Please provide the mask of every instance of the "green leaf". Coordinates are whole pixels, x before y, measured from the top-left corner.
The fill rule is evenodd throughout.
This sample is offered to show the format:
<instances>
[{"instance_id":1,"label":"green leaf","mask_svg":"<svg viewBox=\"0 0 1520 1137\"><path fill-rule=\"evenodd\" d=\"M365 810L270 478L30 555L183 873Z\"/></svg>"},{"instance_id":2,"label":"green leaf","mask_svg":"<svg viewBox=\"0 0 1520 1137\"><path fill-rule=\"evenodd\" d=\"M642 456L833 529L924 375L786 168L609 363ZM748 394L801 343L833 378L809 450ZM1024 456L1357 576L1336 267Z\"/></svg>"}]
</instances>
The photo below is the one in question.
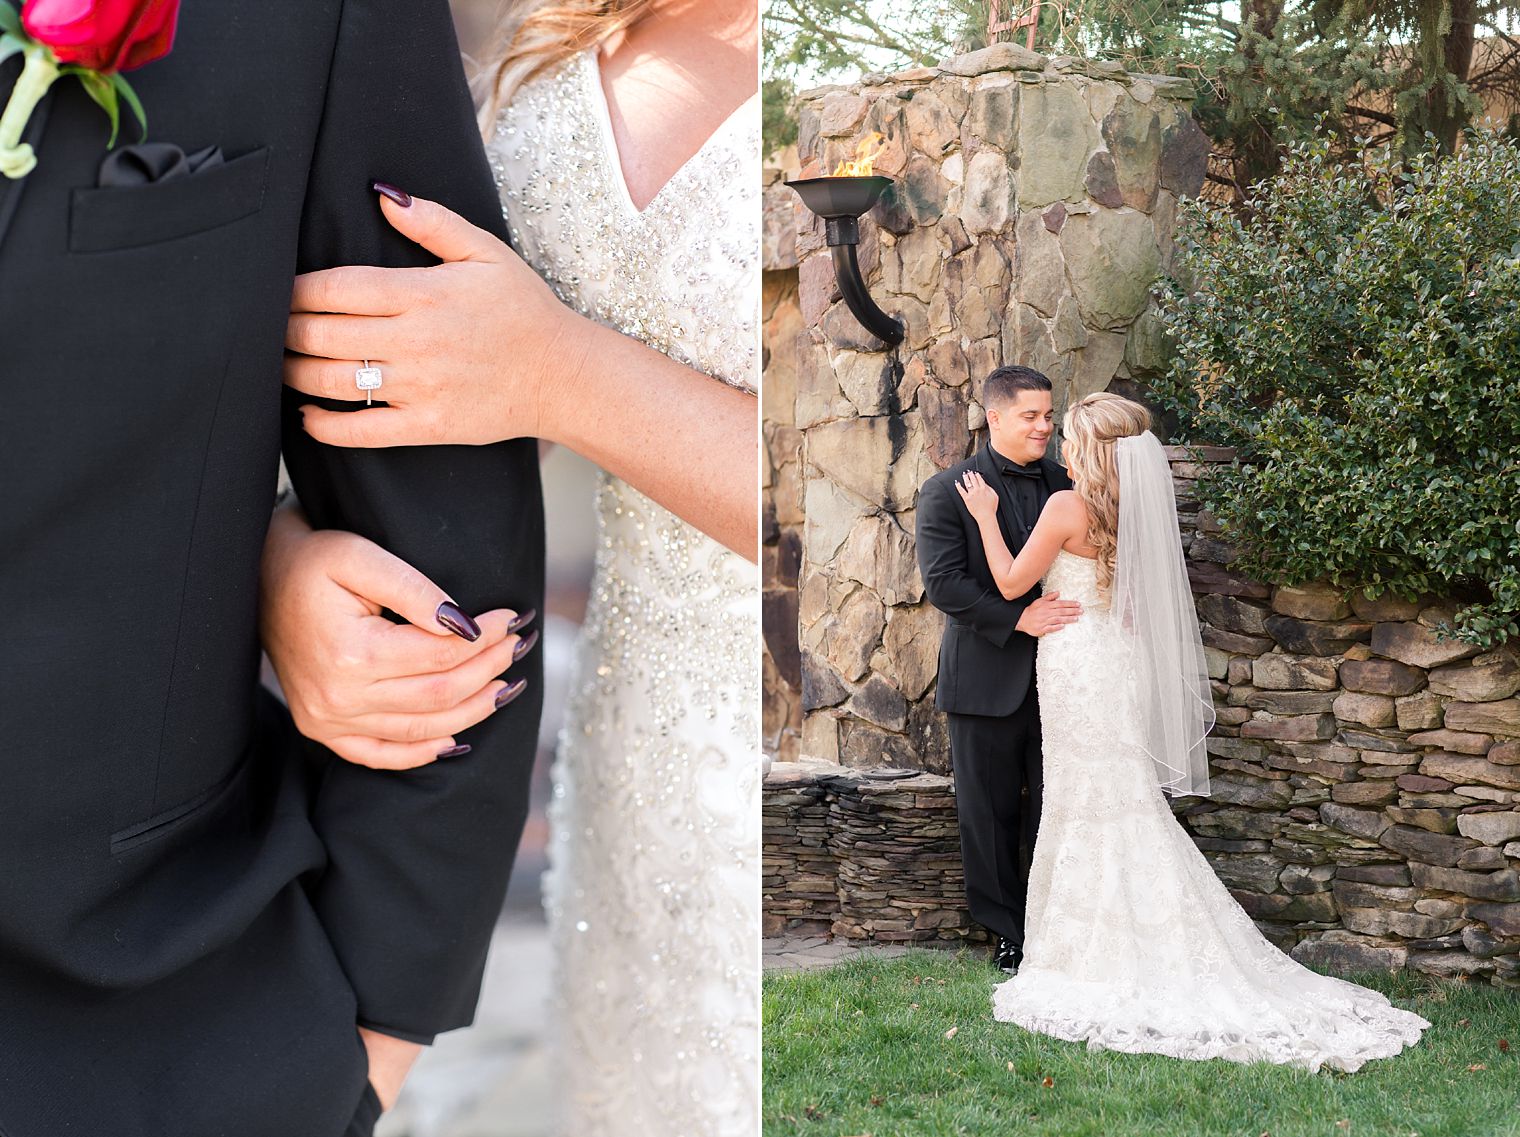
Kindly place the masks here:
<instances>
[{"instance_id":1,"label":"green leaf","mask_svg":"<svg viewBox=\"0 0 1520 1137\"><path fill-rule=\"evenodd\" d=\"M85 70L77 73L87 95L107 112L111 127L111 133L107 149L114 147L119 131L119 104L116 88L108 79L96 72Z\"/></svg>"},{"instance_id":2,"label":"green leaf","mask_svg":"<svg viewBox=\"0 0 1520 1137\"><path fill-rule=\"evenodd\" d=\"M18 10L12 6L9 0L0 0L0 32L20 36L25 36L24 30Z\"/></svg>"},{"instance_id":3,"label":"green leaf","mask_svg":"<svg viewBox=\"0 0 1520 1137\"><path fill-rule=\"evenodd\" d=\"M110 77L110 81L116 90L134 113L140 124L140 141L147 138L147 119L145 111L139 99L126 79L120 72L114 72Z\"/></svg>"},{"instance_id":4,"label":"green leaf","mask_svg":"<svg viewBox=\"0 0 1520 1137\"><path fill-rule=\"evenodd\" d=\"M21 38L7 31L0 35L0 63L13 55L24 52L26 44Z\"/></svg>"}]
</instances>

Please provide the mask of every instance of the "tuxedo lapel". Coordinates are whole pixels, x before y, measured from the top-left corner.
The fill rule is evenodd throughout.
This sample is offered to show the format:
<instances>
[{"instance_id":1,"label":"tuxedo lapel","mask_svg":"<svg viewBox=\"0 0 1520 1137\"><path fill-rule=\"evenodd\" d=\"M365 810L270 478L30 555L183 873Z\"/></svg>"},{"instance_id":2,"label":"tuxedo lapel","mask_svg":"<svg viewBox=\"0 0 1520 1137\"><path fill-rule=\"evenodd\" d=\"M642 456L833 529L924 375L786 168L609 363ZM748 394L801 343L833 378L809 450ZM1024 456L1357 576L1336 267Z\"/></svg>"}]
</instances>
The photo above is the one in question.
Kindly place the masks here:
<instances>
[{"instance_id":1,"label":"tuxedo lapel","mask_svg":"<svg viewBox=\"0 0 1520 1137\"><path fill-rule=\"evenodd\" d=\"M1046 458L1041 460L1042 477L1048 493L1052 495L1057 492L1070 488L1070 480L1065 470L1054 460Z\"/></svg>"},{"instance_id":2,"label":"tuxedo lapel","mask_svg":"<svg viewBox=\"0 0 1520 1137\"><path fill-rule=\"evenodd\" d=\"M0 176L0 252L3 252L4 242L26 186L39 175L36 169L26 177L18 180ZM50 89L34 110L23 136L23 141L31 145L42 161L42 143L54 91ZM0 90L8 94L14 87L22 65L19 56L6 61L0 68Z\"/></svg>"}]
</instances>

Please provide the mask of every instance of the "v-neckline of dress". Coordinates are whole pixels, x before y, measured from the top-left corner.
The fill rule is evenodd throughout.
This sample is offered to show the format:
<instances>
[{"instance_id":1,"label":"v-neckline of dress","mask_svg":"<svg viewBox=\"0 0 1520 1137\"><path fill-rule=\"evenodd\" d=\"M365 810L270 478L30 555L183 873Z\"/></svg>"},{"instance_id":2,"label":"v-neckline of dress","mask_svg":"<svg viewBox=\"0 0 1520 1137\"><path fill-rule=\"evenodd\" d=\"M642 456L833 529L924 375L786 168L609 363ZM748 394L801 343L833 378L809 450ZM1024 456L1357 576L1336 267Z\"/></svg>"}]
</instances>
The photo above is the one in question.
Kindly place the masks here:
<instances>
[{"instance_id":1,"label":"v-neckline of dress","mask_svg":"<svg viewBox=\"0 0 1520 1137\"><path fill-rule=\"evenodd\" d=\"M695 151L684 160L641 209L635 205L626 181L621 154L611 120L610 107L602 77L599 46L594 45L586 50L587 58L586 73L588 84L593 90L593 98L602 139L602 148L612 172L623 209L637 218L644 218L704 154L740 117L759 97L758 90L732 109Z\"/></svg>"}]
</instances>

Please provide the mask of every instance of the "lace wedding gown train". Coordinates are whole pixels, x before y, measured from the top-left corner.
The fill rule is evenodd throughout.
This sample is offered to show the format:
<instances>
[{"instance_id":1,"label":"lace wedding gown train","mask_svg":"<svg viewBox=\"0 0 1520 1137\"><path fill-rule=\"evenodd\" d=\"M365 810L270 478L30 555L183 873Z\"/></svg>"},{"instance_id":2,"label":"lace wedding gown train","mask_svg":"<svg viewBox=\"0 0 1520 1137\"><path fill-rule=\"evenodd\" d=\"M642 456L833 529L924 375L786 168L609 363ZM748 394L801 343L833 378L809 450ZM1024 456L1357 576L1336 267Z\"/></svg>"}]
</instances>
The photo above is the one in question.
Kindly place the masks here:
<instances>
[{"instance_id":1,"label":"lace wedding gown train","mask_svg":"<svg viewBox=\"0 0 1520 1137\"><path fill-rule=\"evenodd\" d=\"M1025 956L1019 972L994 990L994 1016L1033 1031L1110 1050L1356 1071L1367 1060L1391 1056L1418 1040L1427 1020L1391 1005L1382 994L1305 969L1266 940L1223 885L1169 808L1149 756L1137 742L1133 687L1120 630L1101 604L1094 561L1060 550L1044 580L1045 589L1083 603L1082 619L1039 640L1037 678L1043 730L1044 804L1028 885Z\"/></svg>"},{"instance_id":2,"label":"lace wedding gown train","mask_svg":"<svg viewBox=\"0 0 1520 1137\"><path fill-rule=\"evenodd\" d=\"M589 606L577 651L566 718L554 766L549 873L543 881L555 966L551 1007L557 1039L554 1085L563 1132L581 1137L754 1137L759 1119L759 590L757 569L614 476L602 474L597 498L598 544ZM521 87L503 111L488 147L514 246L566 304L732 386L754 392L759 375L759 96L737 109L641 212L628 197L593 47Z\"/></svg>"}]
</instances>

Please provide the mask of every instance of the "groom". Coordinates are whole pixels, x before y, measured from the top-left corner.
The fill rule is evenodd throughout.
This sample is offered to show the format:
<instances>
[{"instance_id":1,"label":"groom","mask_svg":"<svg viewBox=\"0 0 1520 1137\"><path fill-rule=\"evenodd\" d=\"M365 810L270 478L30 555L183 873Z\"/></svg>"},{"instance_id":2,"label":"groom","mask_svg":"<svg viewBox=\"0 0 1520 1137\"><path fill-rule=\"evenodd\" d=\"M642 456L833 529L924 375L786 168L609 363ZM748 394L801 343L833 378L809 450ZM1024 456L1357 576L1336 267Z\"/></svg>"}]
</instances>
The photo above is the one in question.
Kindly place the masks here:
<instances>
[{"instance_id":1,"label":"groom","mask_svg":"<svg viewBox=\"0 0 1520 1137\"><path fill-rule=\"evenodd\" d=\"M378 1115L374 1058L468 1023L526 806L541 692L539 652L517 664L529 693L462 736L474 752L399 775L351 765L297 738L286 713L258 688L257 575L282 450L313 525L356 531L424 571L469 612L538 607L544 567L536 443L387 450L327 450L304 436L294 402L281 415L282 348L294 273L346 264L417 265L431 262L384 223L372 184L383 179L445 203L504 240L504 228L444 0L222 0L184 5L170 54L131 73L153 134L141 148L130 114L108 164L108 119L74 77L55 82L27 128L39 165L22 180L0 179L0 640L0 1125L4 1137L362 1137ZM0 65L0 100L13 90L21 60ZM81 23L114 5L69 5Z\"/></svg>"},{"instance_id":2,"label":"groom","mask_svg":"<svg viewBox=\"0 0 1520 1137\"><path fill-rule=\"evenodd\" d=\"M972 458L931 478L921 489L917 507L916 540L919 565L929 601L948 616L940 650L936 707L947 713L967 899L972 918L998 936L993 960L1003 970L1016 971L1022 959L1028 867L1019 850L1033 847L1040 816L1042 785L1041 729L1034 674L1036 638L1078 619L1080 604L1040 594L1039 585L1014 601L1003 600L990 570L977 524L961 501L955 485L965 472L975 469L998 494L1000 529L1015 556L1026 542L1049 495L1072 486L1060 464L1044 456L1054 429L1051 382L1044 374L1023 366L1002 366L986 377L982 393L990 442Z\"/></svg>"}]
</instances>

